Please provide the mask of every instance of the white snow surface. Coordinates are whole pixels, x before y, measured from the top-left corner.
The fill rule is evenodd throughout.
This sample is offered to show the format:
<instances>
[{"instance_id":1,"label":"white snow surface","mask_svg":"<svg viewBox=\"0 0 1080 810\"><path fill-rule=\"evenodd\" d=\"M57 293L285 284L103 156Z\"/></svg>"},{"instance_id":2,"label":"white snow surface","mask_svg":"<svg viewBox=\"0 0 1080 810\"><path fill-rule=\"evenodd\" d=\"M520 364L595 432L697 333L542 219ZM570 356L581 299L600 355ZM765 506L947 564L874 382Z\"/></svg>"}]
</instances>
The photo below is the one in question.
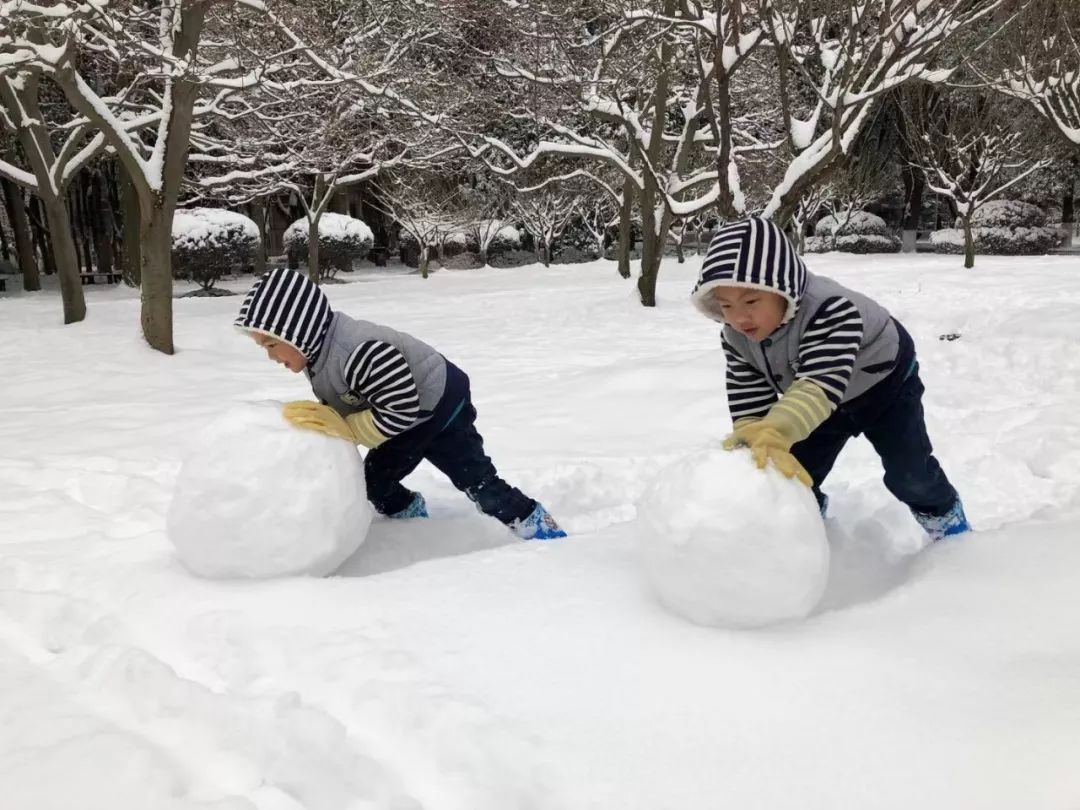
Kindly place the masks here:
<instances>
[{"instance_id":1,"label":"white snow surface","mask_svg":"<svg viewBox=\"0 0 1080 810\"><path fill-rule=\"evenodd\" d=\"M281 402L237 403L196 435L179 471L166 517L166 532L184 566L197 575L214 578L264 578L305 574L322 576L333 572L361 546L371 522L373 510L366 498L363 462L354 444L292 426L283 418Z\"/></svg>"},{"instance_id":2,"label":"white snow surface","mask_svg":"<svg viewBox=\"0 0 1080 810\"><path fill-rule=\"evenodd\" d=\"M201 245L214 246L242 237L251 242L257 243L259 238L258 227L255 222L245 215L227 210L203 208L177 209L174 214L172 229L172 237L174 248L183 246L194 248Z\"/></svg>"},{"instance_id":3,"label":"white snow surface","mask_svg":"<svg viewBox=\"0 0 1080 810\"><path fill-rule=\"evenodd\" d=\"M688 304L698 261L663 266L656 309L643 309L612 263L435 273L428 279L383 268L325 288L337 309L413 332L468 371L486 448L506 478L545 503L572 536L564 541L520 543L424 463L407 481L430 501L431 521L374 521L361 548L332 577L210 581L188 573L165 534L165 519L185 454L197 432L237 404L311 398L307 381L276 366L231 327L239 298L176 299L176 355L167 357L147 349L139 334L139 292L122 287L87 287L88 319L62 327L58 289L0 294L0 807L21 810L341 810L516 810L684 810L688 808L1066 810L1080 806L1080 428L1079 277L1076 257L982 257L974 273L953 255L810 256L809 267L880 300L909 328L919 348L928 424L937 454L964 497L975 533L928 548L908 512L883 489L880 465L865 439L852 440L828 480L830 576L822 601L808 619L753 631L702 628L664 610L640 575L634 533L637 504L663 468L713 444L729 430L718 329ZM251 279L219 282L242 292Z\"/></svg>"},{"instance_id":4,"label":"white snow surface","mask_svg":"<svg viewBox=\"0 0 1080 810\"><path fill-rule=\"evenodd\" d=\"M816 605L826 586L829 558L828 542L815 498L808 488L770 468L763 474L757 471L747 449L729 452L717 445L679 460L659 474L639 505L636 528L642 571L662 604L677 614L702 625L732 628L753 628L807 617Z\"/></svg>"}]
</instances>

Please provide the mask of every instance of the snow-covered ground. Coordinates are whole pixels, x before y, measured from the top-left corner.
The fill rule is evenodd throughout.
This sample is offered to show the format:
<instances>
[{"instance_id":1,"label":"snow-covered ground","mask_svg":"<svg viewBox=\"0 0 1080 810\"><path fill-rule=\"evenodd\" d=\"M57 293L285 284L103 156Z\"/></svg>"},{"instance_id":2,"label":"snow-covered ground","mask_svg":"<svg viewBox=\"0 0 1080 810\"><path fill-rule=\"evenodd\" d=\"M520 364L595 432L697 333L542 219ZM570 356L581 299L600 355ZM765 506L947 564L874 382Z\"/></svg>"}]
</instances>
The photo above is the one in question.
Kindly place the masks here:
<instances>
[{"instance_id":1,"label":"snow-covered ground","mask_svg":"<svg viewBox=\"0 0 1080 810\"><path fill-rule=\"evenodd\" d=\"M964 496L977 533L924 551L915 523L883 490L876 460L865 441L851 444L830 480L832 576L822 609L806 622L749 633L693 627L659 608L643 583L630 528L636 501L661 467L721 437L728 427L717 327L694 313L687 300L694 265L664 267L657 310L644 311L611 264L437 273L431 278L370 274L327 288L337 308L410 331L433 343L470 373L487 446L507 477L546 503L573 536L563 542L517 544L426 466L410 482L427 496L434 519L406 526L377 520L364 546L334 578L222 583L193 578L179 564L162 528L180 458L200 427L235 402L309 397L304 380L274 365L230 326L240 298L177 300L175 357L154 354L139 337L137 292L88 287L89 320L63 328L55 293L0 295L0 806L5 810L318 810L795 809L1071 810L1080 807L1080 272L1076 258L980 259L966 272L954 256L811 256L811 267L877 297L908 325L920 350L929 424L941 460Z\"/></svg>"}]
</instances>

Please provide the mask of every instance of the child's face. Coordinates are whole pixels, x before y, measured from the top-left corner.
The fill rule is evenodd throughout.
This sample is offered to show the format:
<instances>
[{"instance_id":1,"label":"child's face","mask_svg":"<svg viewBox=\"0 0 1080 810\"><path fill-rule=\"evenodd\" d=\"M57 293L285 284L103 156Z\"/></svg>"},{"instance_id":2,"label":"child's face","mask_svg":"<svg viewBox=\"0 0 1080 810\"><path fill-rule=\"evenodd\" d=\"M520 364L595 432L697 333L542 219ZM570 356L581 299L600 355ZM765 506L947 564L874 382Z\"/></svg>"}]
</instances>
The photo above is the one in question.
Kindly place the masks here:
<instances>
[{"instance_id":1,"label":"child's face","mask_svg":"<svg viewBox=\"0 0 1080 810\"><path fill-rule=\"evenodd\" d=\"M300 373L306 366L306 358L299 350L287 343L278 340L270 336L256 333L253 337L258 345L266 350L269 358L275 362L284 366L294 373Z\"/></svg>"},{"instance_id":2,"label":"child's face","mask_svg":"<svg viewBox=\"0 0 1080 810\"><path fill-rule=\"evenodd\" d=\"M786 313L788 302L784 297L778 294L758 289L734 287L716 287L710 292L712 309L720 314L725 322L750 339L761 342L779 327Z\"/></svg>"}]
</instances>

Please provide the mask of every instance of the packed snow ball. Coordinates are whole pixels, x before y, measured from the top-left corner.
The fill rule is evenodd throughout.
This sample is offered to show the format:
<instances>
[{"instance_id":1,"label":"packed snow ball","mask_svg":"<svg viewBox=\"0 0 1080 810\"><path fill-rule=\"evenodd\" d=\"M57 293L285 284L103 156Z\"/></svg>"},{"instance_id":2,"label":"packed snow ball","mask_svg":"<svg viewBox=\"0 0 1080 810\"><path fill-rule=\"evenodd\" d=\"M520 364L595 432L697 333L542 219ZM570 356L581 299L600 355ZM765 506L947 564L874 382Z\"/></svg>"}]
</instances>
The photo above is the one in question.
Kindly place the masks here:
<instances>
[{"instance_id":1,"label":"packed snow ball","mask_svg":"<svg viewBox=\"0 0 1080 810\"><path fill-rule=\"evenodd\" d=\"M323 576L333 572L363 544L374 513L367 499L362 459L354 446L346 441L293 427L283 418L281 402L237 404L204 429L194 442L180 469L166 520L167 533L185 567L198 576L213 578L268 578L301 575Z\"/></svg>"},{"instance_id":2,"label":"packed snow ball","mask_svg":"<svg viewBox=\"0 0 1080 810\"><path fill-rule=\"evenodd\" d=\"M674 613L701 625L735 629L754 628L806 617L817 604L825 588L829 564L829 547L818 507L812 492L798 481L786 479L775 469L757 470L748 450L726 451L717 446L678 461L660 474L639 504L636 531L643 574L661 603Z\"/></svg>"}]
</instances>

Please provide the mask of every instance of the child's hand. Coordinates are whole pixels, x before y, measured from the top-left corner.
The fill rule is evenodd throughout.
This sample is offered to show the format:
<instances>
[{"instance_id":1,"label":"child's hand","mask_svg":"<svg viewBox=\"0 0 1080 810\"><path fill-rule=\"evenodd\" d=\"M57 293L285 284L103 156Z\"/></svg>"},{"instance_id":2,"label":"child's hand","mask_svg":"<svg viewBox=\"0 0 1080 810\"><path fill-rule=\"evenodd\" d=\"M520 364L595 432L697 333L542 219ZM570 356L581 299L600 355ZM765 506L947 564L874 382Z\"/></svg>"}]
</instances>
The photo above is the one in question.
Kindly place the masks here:
<instances>
[{"instance_id":1,"label":"child's hand","mask_svg":"<svg viewBox=\"0 0 1080 810\"><path fill-rule=\"evenodd\" d=\"M731 450L744 446L750 449L753 458L759 469L764 469L769 461L787 478L796 478L808 487L812 487L813 482L811 476L789 451L793 443L764 419L746 423L736 428L723 442L724 449Z\"/></svg>"},{"instance_id":2,"label":"child's hand","mask_svg":"<svg viewBox=\"0 0 1080 810\"><path fill-rule=\"evenodd\" d=\"M319 432L357 444L355 435L346 420L330 407L314 401L297 401L288 403L284 406L283 413L286 419L292 424L298 427Z\"/></svg>"}]
</instances>

